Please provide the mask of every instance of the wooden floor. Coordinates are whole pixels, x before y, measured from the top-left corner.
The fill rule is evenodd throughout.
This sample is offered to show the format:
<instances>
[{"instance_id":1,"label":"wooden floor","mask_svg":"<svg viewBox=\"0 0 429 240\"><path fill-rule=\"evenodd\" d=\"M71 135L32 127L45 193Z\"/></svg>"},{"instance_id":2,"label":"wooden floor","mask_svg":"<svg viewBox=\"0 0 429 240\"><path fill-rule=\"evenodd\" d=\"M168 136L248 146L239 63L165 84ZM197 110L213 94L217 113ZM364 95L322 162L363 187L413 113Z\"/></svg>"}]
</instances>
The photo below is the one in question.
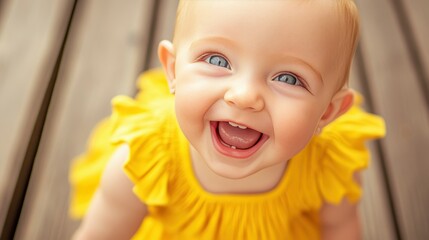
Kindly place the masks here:
<instances>
[{"instance_id":1,"label":"wooden floor","mask_svg":"<svg viewBox=\"0 0 429 240\"><path fill-rule=\"evenodd\" d=\"M0 0L0 223L1 239L68 239L78 224L67 217L69 190L67 175L71 159L85 149L85 142L93 125L110 113L110 99L117 94L133 95L135 91L134 83L137 76L141 71L158 65L155 54L156 45L161 38L171 39L176 4L176 0L37 0ZM429 0L355 0L361 11L362 26L361 41L354 63L351 84L365 95L367 109L383 116L387 123L387 137L381 141L370 144L373 158L371 166L364 176L365 195L361 210L363 218L365 239L429 239L429 32Z\"/></svg>"}]
</instances>

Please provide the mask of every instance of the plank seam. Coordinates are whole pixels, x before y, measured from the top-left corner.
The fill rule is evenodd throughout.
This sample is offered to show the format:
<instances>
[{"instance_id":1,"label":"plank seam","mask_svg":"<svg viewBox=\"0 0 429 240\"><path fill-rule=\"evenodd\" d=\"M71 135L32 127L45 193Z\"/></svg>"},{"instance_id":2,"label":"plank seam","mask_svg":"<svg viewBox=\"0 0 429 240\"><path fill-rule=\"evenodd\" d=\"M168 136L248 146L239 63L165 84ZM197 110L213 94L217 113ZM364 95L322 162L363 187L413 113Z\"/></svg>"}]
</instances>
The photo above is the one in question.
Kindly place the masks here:
<instances>
[{"instance_id":1,"label":"plank seam","mask_svg":"<svg viewBox=\"0 0 429 240\"><path fill-rule=\"evenodd\" d=\"M67 41L78 0L74 0L71 12L64 36L51 77L48 84L45 94L36 119L33 129L22 164L6 217L3 230L0 236L0 239L13 239L15 235L21 213L34 164L35 159L41 139L53 93L54 91L62 58Z\"/></svg>"}]
</instances>

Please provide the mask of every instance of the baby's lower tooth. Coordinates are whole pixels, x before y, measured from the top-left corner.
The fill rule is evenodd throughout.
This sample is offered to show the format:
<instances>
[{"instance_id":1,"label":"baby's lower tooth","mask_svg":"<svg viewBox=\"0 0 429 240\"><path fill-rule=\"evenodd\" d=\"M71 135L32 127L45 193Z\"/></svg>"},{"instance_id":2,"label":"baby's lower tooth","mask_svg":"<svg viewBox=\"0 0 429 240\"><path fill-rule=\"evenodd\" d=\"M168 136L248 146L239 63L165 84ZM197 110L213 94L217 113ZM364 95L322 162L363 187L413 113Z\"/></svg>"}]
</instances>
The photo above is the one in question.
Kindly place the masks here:
<instances>
[{"instance_id":1,"label":"baby's lower tooth","mask_svg":"<svg viewBox=\"0 0 429 240\"><path fill-rule=\"evenodd\" d=\"M236 149L236 146L231 146L232 149Z\"/></svg>"}]
</instances>

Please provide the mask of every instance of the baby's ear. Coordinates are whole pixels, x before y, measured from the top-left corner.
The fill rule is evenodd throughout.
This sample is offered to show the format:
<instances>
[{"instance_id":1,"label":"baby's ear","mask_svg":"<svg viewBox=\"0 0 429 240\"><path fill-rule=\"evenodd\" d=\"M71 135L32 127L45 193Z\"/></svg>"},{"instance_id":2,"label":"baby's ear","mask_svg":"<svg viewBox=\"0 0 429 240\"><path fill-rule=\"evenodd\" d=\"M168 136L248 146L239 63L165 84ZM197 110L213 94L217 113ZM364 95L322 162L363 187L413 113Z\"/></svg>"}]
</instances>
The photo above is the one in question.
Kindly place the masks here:
<instances>
[{"instance_id":1,"label":"baby's ear","mask_svg":"<svg viewBox=\"0 0 429 240\"><path fill-rule=\"evenodd\" d=\"M354 97L353 91L349 89L342 89L336 93L333 97L325 112L319 122L319 127L322 128L349 110L352 105L353 105Z\"/></svg>"},{"instance_id":2,"label":"baby's ear","mask_svg":"<svg viewBox=\"0 0 429 240\"><path fill-rule=\"evenodd\" d=\"M158 50L158 56L160 61L162 65L168 81L170 89L171 92L174 93L175 87L175 79L176 81L175 72L175 64L176 60L174 48L173 44L170 41L164 40L159 43Z\"/></svg>"}]
</instances>

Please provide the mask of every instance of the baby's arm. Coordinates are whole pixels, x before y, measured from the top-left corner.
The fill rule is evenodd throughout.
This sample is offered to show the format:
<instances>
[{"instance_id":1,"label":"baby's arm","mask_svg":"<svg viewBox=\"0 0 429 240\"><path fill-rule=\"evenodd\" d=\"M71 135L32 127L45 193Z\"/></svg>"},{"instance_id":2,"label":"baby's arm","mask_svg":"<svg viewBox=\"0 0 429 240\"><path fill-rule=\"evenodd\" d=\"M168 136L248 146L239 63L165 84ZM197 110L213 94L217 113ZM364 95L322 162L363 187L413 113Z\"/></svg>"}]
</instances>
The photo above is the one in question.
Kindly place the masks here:
<instances>
[{"instance_id":1,"label":"baby's arm","mask_svg":"<svg viewBox=\"0 0 429 240\"><path fill-rule=\"evenodd\" d=\"M88 211L80 227L73 238L77 240L86 239L130 239L137 230L147 212L146 206L136 197L132 191L133 184L127 177L123 171L122 166L129 153L129 147L123 144L113 155L106 167L99 188L95 194Z\"/></svg>"},{"instance_id":2,"label":"baby's arm","mask_svg":"<svg viewBox=\"0 0 429 240\"><path fill-rule=\"evenodd\" d=\"M320 212L322 236L322 240L341 240L345 239L350 240L356 240L361 239L361 232L360 219L358 209L358 203L352 204L347 199L343 199L343 201L338 205L333 205L325 203ZM356 175L357 182L360 182L360 177Z\"/></svg>"}]
</instances>

